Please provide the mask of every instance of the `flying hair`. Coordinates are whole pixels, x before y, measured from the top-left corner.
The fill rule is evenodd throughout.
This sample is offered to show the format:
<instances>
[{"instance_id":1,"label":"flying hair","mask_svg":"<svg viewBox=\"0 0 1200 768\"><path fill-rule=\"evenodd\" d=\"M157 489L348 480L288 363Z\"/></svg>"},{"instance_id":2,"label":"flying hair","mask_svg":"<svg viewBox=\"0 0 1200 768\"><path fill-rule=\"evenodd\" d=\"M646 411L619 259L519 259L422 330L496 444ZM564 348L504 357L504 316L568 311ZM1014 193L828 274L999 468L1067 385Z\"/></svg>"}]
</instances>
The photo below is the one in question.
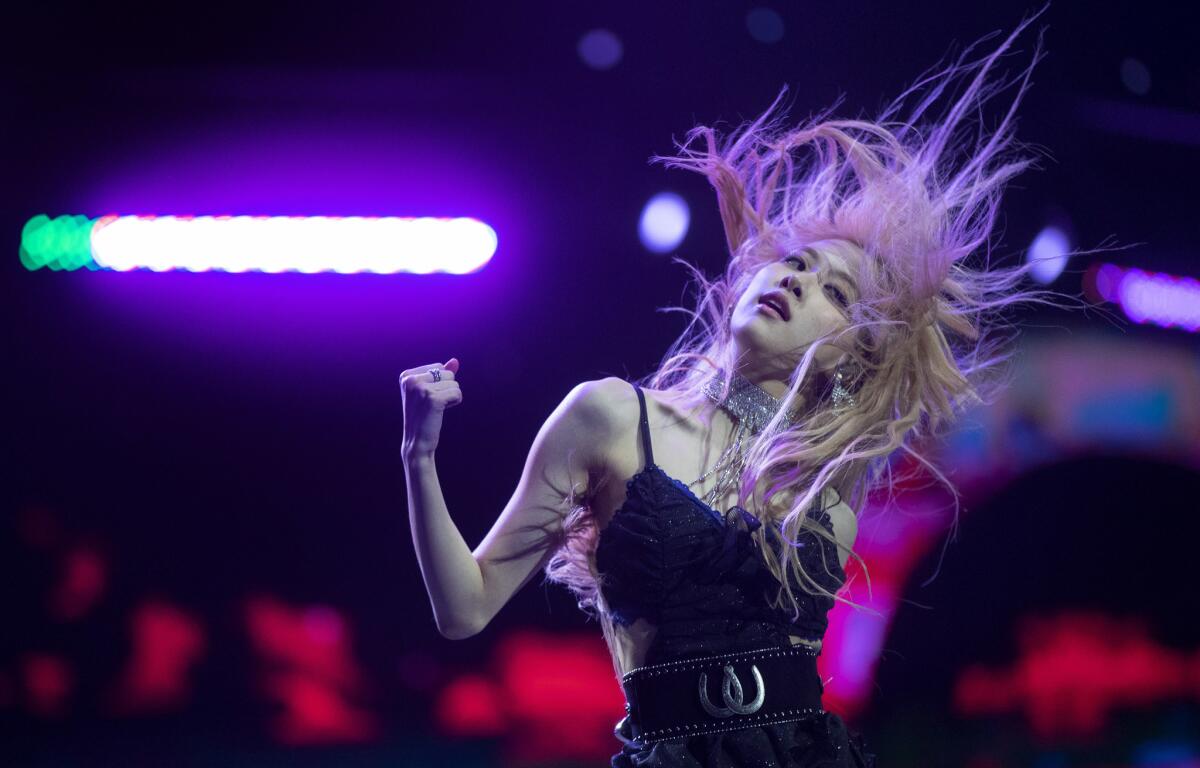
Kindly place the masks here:
<instances>
[{"instance_id":1,"label":"flying hair","mask_svg":"<svg viewBox=\"0 0 1200 768\"><path fill-rule=\"evenodd\" d=\"M725 273L711 281L684 261L698 285L697 309L676 308L692 318L657 370L634 383L668 392L686 402L704 402L703 385L716 374L738 367L730 324L734 308L758 269L803 246L817 243L853 256L856 295L848 310L849 326L796 351L783 409L749 445L737 502L765 522L754 534L763 546L769 525L789 547L758 547L781 587L773 602L800 617L799 589L861 607L826 588L829 580L805 571L797 552L802 530L848 550L807 513L838 497L858 514L873 495L892 492L897 481L891 459L908 456L949 488L955 500L954 527L958 520L958 496L949 480L920 450L970 406L989 402L1005 383L1005 363L1012 354L1004 314L1020 303L1061 306L1054 291L1021 287L1036 261L1005 267L991 265L992 239L1004 184L1036 163L1039 151L1014 139L1015 113L1041 55L1042 27L1029 65L1010 81L989 77L1017 38L1046 7L1020 23L995 50L972 59L980 44L1000 34L994 31L969 46L949 65L936 64L871 120L832 117L839 102L797 125L789 125L780 106L786 85L763 114L723 136L710 126L696 125L670 156L655 155L650 161L703 174L714 188L728 251ZM596 521L585 503L571 495L561 543L544 568L546 579L567 585L587 613L598 612L610 642L613 629L592 555L597 537ZM828 397L832 382L813 362L822 344L834 345L852 371L853 408L834 409ZM986 134L975 116L989 99L1020 83L995 130ZM801 419L784 429L782 411L800 405ZM959 88L962 92L934 117L935 106ZM859 563L870 590L870 573L860 556L848 551ZM905 104L917 101L901 120Z\"/></svg>"}]
</instances>

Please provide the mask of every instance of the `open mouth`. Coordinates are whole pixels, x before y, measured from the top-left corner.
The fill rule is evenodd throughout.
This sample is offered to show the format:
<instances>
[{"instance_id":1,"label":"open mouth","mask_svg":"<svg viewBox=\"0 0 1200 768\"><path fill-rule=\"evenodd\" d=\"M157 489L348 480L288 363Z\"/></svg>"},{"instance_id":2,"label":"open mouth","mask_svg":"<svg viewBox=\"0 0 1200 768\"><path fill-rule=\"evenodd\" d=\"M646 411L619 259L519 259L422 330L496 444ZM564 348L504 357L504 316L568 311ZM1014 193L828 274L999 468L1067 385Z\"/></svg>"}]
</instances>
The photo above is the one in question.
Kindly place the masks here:
<instances>
[{"instance_id":1,"label":"open mouth","mask_svg":"<svg viewBox=\"0 0 1200 768\"><path fill-rule=\"evenodd\" d=\"M769 312L778 318L786 321L787 319L783 308L779 306L778 302L771 298L767 298L759 302L759 306L769 310Z\"/></svg>"}]
</instances>

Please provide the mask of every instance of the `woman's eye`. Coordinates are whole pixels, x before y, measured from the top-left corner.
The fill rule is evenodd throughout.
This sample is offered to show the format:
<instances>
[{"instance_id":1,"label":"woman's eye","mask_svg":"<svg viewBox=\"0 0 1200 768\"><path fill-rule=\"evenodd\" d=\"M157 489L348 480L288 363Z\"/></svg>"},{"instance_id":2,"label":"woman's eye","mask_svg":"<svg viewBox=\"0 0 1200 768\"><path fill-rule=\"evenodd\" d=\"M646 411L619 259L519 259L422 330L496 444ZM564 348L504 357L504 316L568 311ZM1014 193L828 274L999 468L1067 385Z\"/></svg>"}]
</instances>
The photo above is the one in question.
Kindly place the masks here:
<instances>
[{"instance_id":1,"label":"woman's eye","mask_svg":"<svg viewBox=\"0 0 1200 768\"><path fill-rule=\"evenodd\" d=\"M834 294L839 302L844 306L848 307L850 303L845 293L841 290L833 286L827 286ZM789 255L782 260L786 263L789 262L794 262L802 269L807 269L807 265L804 259L799 255Z\"/></svg>"}]
</instances>

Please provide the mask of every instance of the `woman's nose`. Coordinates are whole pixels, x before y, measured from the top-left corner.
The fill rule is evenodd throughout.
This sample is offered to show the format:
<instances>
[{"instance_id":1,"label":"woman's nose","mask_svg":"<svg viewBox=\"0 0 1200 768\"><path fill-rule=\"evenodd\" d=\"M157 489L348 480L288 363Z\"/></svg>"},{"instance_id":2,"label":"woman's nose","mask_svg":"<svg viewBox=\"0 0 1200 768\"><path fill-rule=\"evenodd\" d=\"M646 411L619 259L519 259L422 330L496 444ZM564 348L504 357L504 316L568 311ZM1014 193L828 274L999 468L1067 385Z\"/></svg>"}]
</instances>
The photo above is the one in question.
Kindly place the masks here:
<instances>
[{"instance_id":1,"label":"woman's nose","mask_svg":"<svg viewBox=\"0 0 1200 768\"><path fill-rule=\"evenodd\" d=\"M789 274L785 275L781 283L783 289L792 292L798 299L802 297L802 291L801 282L796 275Z\"/></svg>"}]
</instances>

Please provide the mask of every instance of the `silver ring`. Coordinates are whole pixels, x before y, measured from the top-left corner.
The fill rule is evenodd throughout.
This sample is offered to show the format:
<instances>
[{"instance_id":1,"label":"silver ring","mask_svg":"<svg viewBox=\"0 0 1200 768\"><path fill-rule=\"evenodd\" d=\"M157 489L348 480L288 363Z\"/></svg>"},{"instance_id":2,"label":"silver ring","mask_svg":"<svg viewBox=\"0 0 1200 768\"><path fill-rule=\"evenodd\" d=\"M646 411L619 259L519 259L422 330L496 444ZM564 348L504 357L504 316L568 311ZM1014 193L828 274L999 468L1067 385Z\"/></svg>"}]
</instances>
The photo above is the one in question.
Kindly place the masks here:
<instances>
[{"instance_id":1,"label":"silver ring","mask_svg":"<svg viewBox=\"0 0 1200 768\"><path fill-rule=\"evenodd\" d=\"M435 382L441 381L441 371L436 368L429 370Z\"/></svg>"}]
</instances>

